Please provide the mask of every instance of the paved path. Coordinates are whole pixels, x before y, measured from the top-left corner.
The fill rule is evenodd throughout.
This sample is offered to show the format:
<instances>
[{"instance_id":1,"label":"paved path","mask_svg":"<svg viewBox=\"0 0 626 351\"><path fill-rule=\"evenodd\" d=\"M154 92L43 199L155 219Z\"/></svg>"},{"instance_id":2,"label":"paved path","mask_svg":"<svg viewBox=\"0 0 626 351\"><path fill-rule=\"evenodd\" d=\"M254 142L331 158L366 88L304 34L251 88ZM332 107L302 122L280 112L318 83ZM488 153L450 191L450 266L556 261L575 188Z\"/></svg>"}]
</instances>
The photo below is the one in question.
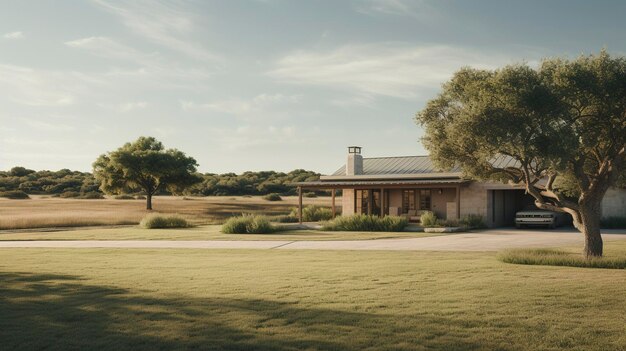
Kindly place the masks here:
<instances>
[{"instance_id":1,"label":"paved path","mask_svg":"<svg viewBox=\"0 0 626 351\"><path fill-rule=\"evenodd\" d=\"M178 241L156 240L134 241L136 240L104 241L91 240L61 241L0 241L0 248L151 248L235 249L302 249L325 250L414 250L443 251L497 251L508 248L535 247L547 247L580 245L584 242L582 235L574 231L568 230L546 231L520 230L505 230L499 229L473 233L466 233L440 236L416 238L340 241L199 241ZM626 231L612 230L603 235L604 241L626 240Z\"/></svg>"}]
</instances>

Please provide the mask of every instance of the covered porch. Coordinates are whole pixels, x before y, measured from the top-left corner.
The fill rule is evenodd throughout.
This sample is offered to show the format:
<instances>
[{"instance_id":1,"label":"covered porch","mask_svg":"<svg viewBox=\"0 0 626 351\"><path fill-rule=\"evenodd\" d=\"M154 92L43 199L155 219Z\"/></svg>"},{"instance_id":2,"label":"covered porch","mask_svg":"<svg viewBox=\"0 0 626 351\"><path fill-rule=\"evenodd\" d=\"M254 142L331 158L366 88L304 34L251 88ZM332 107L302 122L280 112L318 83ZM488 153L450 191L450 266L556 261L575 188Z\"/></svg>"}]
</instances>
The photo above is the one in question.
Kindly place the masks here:
<instances>
[{"instance_id":1,"label":"covered porch","mask_svg":"<svg viewBox=\"0 0 626 351\"><path fill-rule=\"evenodd\" d=\"M388 215L405 216L412 222L418 222L421 215L424 211L433 211L438 218L449 219L460 219L460 202L461 186L467 181L460 179L414 180L393 181L383 180L375 181L371 180L365 181L321 181L297 183L299 199L298 206L299 222L302 223L303 194L304 190L327 190L331 192L332 201L331 205L333 218L338 214L336 196L338 188L342 191L341 207L343 215L358 214L376 215L383 217Z\"/></svg>"}]
</instances>

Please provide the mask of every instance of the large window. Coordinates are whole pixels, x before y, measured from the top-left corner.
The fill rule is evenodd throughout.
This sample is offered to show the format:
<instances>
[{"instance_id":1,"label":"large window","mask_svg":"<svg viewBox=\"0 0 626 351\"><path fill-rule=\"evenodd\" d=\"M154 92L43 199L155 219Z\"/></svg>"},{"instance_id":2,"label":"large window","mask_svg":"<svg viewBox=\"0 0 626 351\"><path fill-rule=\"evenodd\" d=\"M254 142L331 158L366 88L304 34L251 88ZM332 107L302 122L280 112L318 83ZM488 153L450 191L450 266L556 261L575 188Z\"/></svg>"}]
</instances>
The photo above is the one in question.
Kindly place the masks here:
<instances>
[{"instance_id":1,"label":"large window","mask_svg":"<svg viewBox=\"0 0 626 351\"><path fill-rule=\"evenodd\" d=\"M403 192L402 213L406 214L410 210L415 210L416 208L415 194L415 190L403 190Z\"/></svg>"},{"instance_id":2,"label":"large window","mask_svg":"<svg viewBox=\"0 0 626 351\"><path fill-rule=\"evenodd\" d=\"M368 214L369 212L369 190L356 190L355 193L355 213L360 214Z\"/></svg>"},{"instance_id":3,"label":"large window","mask_svg":"<svg viewBox=\"0 0 626 351\"><path fill-rule=\"evenodd\" d=\"M432 190L429 189L425 190L419 190L419 210L431 210L431 191Z\"/></svg>"}]
</instances>

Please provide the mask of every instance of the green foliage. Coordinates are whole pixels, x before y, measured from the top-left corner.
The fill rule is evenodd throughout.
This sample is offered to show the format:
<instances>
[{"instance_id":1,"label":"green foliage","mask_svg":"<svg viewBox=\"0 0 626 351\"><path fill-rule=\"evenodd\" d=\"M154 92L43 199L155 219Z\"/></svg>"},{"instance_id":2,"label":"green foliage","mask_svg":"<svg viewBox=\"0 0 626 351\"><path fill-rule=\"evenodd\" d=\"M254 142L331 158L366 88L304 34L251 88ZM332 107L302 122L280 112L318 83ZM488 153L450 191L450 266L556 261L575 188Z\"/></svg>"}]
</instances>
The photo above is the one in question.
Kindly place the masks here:
<instances>
[{"instance_id":1,"label":"green foliage","mask_svg":"<svg viewBox=\"0 0 626 351\"><path fill-rule=\"evenodd\" d=\"M611 229L626 229L626 217L610 216L612 217L606 217L601 219L601 226L602 228Z\"/></svg>"},{"instance_id":2,"label":"green foliage","mask_svg":"<svg viewBox=\"0 0 626 351\"><path fill-rule=\"evenodd\" d=\"M322 230L331 231L358 231L381 232L401 232L408 225L408 221L405 217L397 216L387 216L382 218L380 217L361 214L360 215L344 216L340 216L332 220L327 222L322 226Z\"/></svg>"},{"instance_id":3,"label":"green foliage","mask_svg":"<svg viewBox=\"0 0 626 351\"><path fill-rule=\"evenodd\" d=\"M315 205L310 205L303 207L302 212L302 217L304 222L313 222L324 221L332 219L332 209ZM298 208L294 208L290 214L293 218L298 218Z\"/></svg>"},{"instance_id":4,"label":"green foliage","mask_svg":"<svg viewBox=\"0 0 626 351\"><path fill-rule=\"evenodd\" d=\"M430 211L425 211L420 217L420 222L421 226L426 227L432 227L437 225L437 218L434 212Z\"/></svg>"},{"instance_id":5,"label":"green foliage","mask_svg":"<svg viewBox=\"0 0 626 351\"><path fill-rule=\"evenodd\" d=\"M116 195L115 194L114 199L119 200L134 200L135 198L134 196L127 194L119 194L121 195Z\"/></svg>"},{"instance_id":6,"label":"green foliage","mask_svg":"<svg viewBox=\"0 0 626 351\"><path fill-rule=\"evenodd\" d=\"M282 198L279 194L275 193L271 193L264 196L263 199L269 201L281 201L282 199Z\"/></svg>"},{"instance_id":7,"label":"green foliage","mask_svg":"<svg viewBox=\"0 0 626 351\"><path fill-rule=\"evenodd\" d=\"M283 195L296 195L296 189L291 183L305 181L313 181L319 179L320 174L315 172L298 169L287 173L269 171L251 172L249 171L239 175L234 173L216 174L206 174L202 175L202 182L195 185L186 190L184 194L193 195L202 195L206 196L215 195L221 196L244 195L265 195L271 193L277 193Z\"/></svg>"},{"instance_id":8,"label":"green foliage","mask_svg":"<svg viewBox=\"0 0 626 351\"><path fill-rule=\"evenodd\" d=\"M483 216L476 214L468 214L470 215L463 216L463 217L460 222L464 227L472 229L479 229L486 228L486 225Z\"/></svg>"},{"instance_id":9,"label":"green foliage","mask_svg":"<svg viewBox=\"0 0 626 351\"><path fill-rule=\"evenodd\" d=\"M27 169L23 167L13 167L10 171L6 172L0 171L0 190L5 191L20 190L29 194L43 194L50 195L59 194L67 191L71 191L83 194L94 191L99 191L97 183L90 173L81 172L64 169L57 171L35 171Z\"/></svg>"},{"instance_id":10,"label":"green foliage","mask_svg":"<svg viewBox=\"0 0 626 351\"><path fill-rule=\"evenodd\" d=\"M303 195L303 197L310 198L316 198L319 196L314 192L305 192Z\"/></svg>"},{"instance_id":11,"label":"green foliage","mask_svg":"<svg viewBox=\"0 0 626 351\"><path fill-rule=\"evenodd\" d=\"M175 228L186 228L192 225L184 218L178 215L168 215L154 214L150 214L141 219L140 226L147 229Z\"/></svg>"},{"instance_id":12,"label":"green foliage","mask_svg":"<svg viewBox=\"0 0 626 351\"><path fill-rule=\"evenodd\" d=\"M145 200L146 198L146 196L142 195L135 195L134 198L138 200Z\"/></svg>"},{"instance_id":13,"label":"green foliage","mask_svg":"<svg viewBox=\"0 0 626 351\"><path fill-rule=\"evenodd\" d=\"M159 191L166 189L172 193L180 193L185 189L202 180L196 173L197 161L191 157L187 157L182 151L174 149L165 149L162 143L151 137L141 137L132 143L127 143L115 151L100 156L93 164L95 177L100 183L100 187L104 192L115 194L141 191L146 193L148 198L148 209L151 209L150 197Z\"/></svg>"},{"instance_id":14,"label":"green foliage","mask_svg":"<svg viewBox=\"0 0 626 351\"><path fill-rule=\"evenodd\" d=\"M20 190L10 190L12 191L8 191L0 192L0 197L10 199L28 199L30 198L28 194Z\"/></svg>"},{"instance_id":15,"label":"green foliage","mask_svg":"<svg viewBox=\"0 0 626 351\"><path fill-rule=\"evenodd\" d=\"M278 229L272 225L268 217L259 215L253 215L243 214L245 215L230 218L222 225L222 232L228 234L267 234L275 232Z\"/></svg>"},{"instance_id":16,"label":"green foliage","mask_svg":"<svg viewBox=\"0 0 626 351\"><path fill-rule=\"evenodd\" d=\"M238 175L230 173L220 175L212 174L197 175L202 181L181 191L185 195L203 196L220 195L227 196L240 195L244 196L255 195L264 195L273 192L283 195L296 195L296 189L290 183L302 181L311 181L319 179L319 173L302 170L295 170L287 173L269 171L253 172L248 172ZM21 190L30 194L54 195L67 191L72 191L84 194L90 192L101 192L100 187L101 183L90 173L66 170L57 171L34 171L19 167L15 167L10 171L6 172L0 171L0 191ZM168 195L173 193L166 188L160 188L156 194ZM310 197L317 193L304 193L304 196ZM131 193L135 191L128 189L121 193Z\"/></svg>"},{"instance_id":17,"label":"green foliage","mask_svg":"<svg viewBox=\"0 0 626 351\"><path fill-rule=\"evenodd\" d=\"M530 265L568 266L573 267L596 268L626 269L626 258L586 258L579 254L573 254L561 250L547 249L512 249L499 253L497 256L500 261L508 263Z\"/></svg>"}]
</instances>

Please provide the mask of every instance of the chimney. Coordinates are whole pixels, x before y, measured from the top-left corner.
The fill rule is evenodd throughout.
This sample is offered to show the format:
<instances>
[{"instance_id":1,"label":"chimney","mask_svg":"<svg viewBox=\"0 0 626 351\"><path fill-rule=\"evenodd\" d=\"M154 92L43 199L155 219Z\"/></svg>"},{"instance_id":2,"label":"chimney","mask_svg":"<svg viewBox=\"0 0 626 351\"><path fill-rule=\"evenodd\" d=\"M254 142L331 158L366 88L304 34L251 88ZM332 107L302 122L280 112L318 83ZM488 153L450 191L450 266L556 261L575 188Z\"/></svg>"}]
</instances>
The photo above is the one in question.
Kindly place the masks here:
<instances>
[{"instance_id":1,"label":"chimney","mask_svg":"<svg viewBox=\"0 0 626 351\"><path fill-rule=\"evenodd\" d=\"M363 174L363 159L361 155L361 147L355 146L349 146L348 149L348 155L346 165L346 175L350 176L351 175L359 175Z\"/></svg>"}]
</instances>

